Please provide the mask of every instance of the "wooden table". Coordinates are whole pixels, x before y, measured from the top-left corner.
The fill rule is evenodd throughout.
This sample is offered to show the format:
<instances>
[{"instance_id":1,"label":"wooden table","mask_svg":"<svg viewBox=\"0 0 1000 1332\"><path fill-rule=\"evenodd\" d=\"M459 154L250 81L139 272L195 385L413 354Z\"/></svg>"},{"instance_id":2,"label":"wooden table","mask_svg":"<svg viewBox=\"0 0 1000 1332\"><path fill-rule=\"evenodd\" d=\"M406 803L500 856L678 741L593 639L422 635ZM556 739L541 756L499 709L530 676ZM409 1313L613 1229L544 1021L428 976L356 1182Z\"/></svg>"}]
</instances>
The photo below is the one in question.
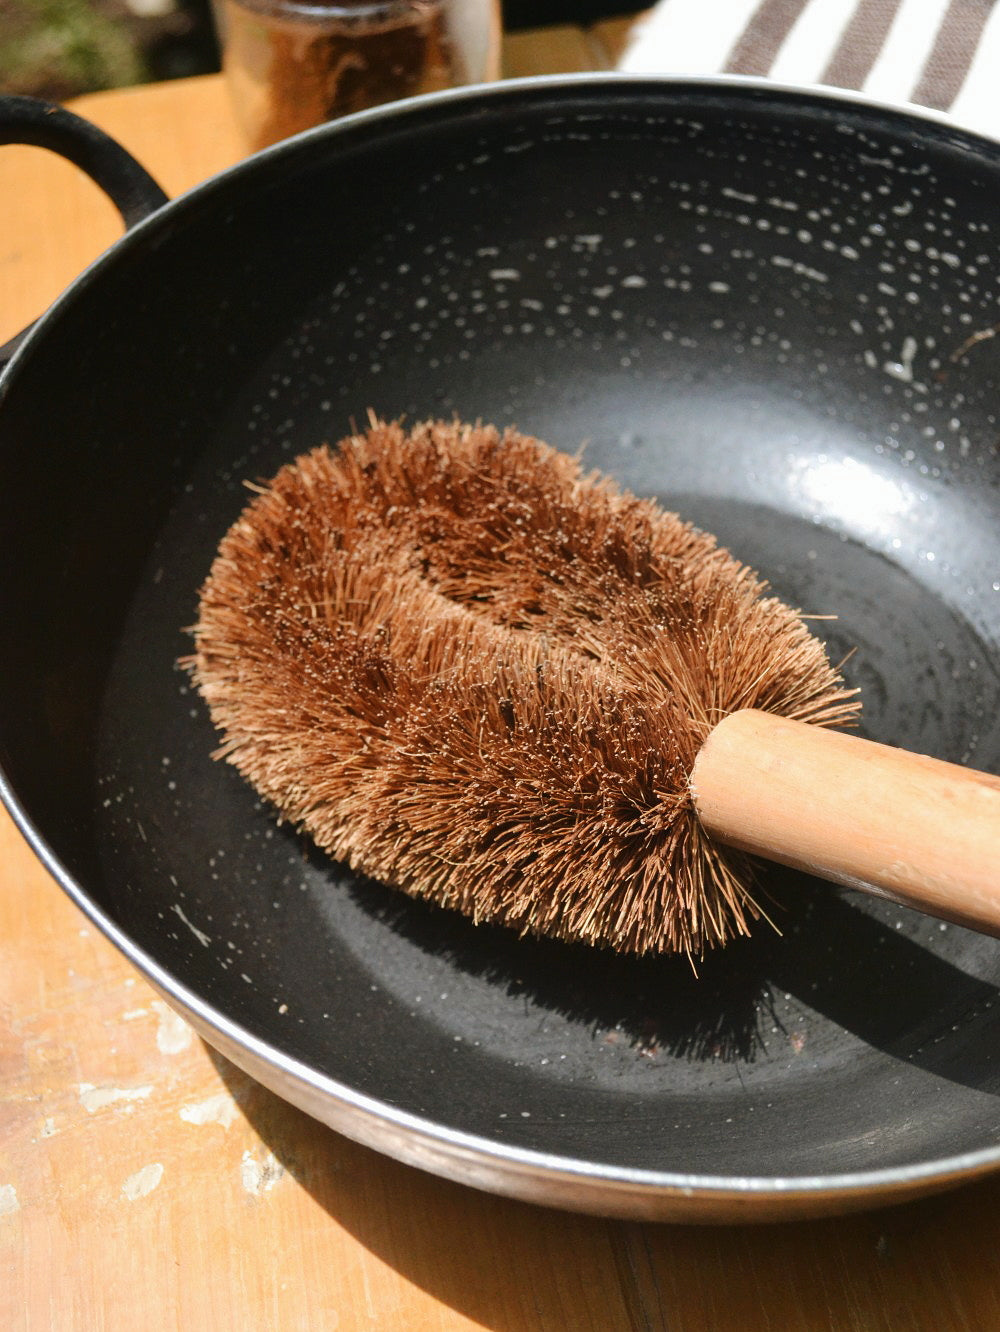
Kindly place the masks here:
<instances>
[{"instance_id":1,"label":"wooden table","mask_svg":"<svg viewBox=\"0 0 1000 1332\"><path fill-rule=\"evenodd\" d=\"M904 1207L845 1219L775 1227L695 1228L620 1223L560 1213L485 1195L395 1163L339 1137L220 1063L83 917L41 869L6 816L0 816L0 1328L43 1332L100 1332L104 1329L312 1332L451 1332L479 1327L502 1332L694 1332L820 1329L899 1332L1000 1329L1000 1179ZM3 239L0 243L0 339L26 322L120 231L114 210L76 170L36 149L4 148L0 154ZM82 98L76 108L115 134L174 195L242 155L221 78L210 77ZM610 64L625 27L611 23L589 32L567 27L507 39L508 73Z\"/></svg>"}]
</instances>

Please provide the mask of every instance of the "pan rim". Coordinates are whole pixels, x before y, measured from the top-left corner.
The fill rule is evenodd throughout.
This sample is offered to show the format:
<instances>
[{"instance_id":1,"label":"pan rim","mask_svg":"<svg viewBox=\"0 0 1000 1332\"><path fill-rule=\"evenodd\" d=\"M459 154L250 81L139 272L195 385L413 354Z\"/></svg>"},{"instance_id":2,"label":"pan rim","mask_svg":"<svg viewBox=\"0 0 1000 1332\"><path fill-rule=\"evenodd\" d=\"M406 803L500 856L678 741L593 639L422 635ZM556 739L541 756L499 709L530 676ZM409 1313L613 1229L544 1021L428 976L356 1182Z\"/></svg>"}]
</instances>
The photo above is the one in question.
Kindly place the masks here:
<instances>
[{"instance_id":1,"label":"pan rim","mask_svg":"<svg viewBox=\"0 0 1000 1332\"><path fill-rule=\"evenodd\" d=\"M1000 1144L885 1169L799 1175L714 1175L617 1166L516 1146L447 1126L368 1095L292 1057L238 1023L178 980L104 911L60 861L0 767L0 798L32 851L68 897L141 974L199 1029L218 1037L220 1045L249 1052L256 1064L300 1099L285 1097L338 1131L387 1154L453 1179L479 1183L476 1165L494 1173L489 1189L546 1203L553 1183L577 1192L557 1205L626 1216L649 1215L657 1200L676 1200L678 1217L695 1199L720 1208L720 1219L733 1219L725 1204L738 1204L752 1220L754 1209L794 1200L813 1205L816 1214L849 1205L873 1206L966 1180L1000 1168ZM833 107L842 106L910 122L917 121L954 135L957 141L998 154L1000 140L963 126L947 114L908 104L874 100L841 88L801 86L736 75L673 76L608 72L534 76L438 93L366 110L304 132L229 167L170 200L98 256L51 304L0 376L0 404L16 380L20 367L69 303L129 246L141 244L144 235L194 203L260 169L258 163L284 159L310 142L334 138L385 120L398 122L454 104L482 105L530 93L598 86L639 91L739 92ZM341 1110L344 1122L331 1123L302 1104L311 1098L329 1099Z\"/></svg>"}]
</instances>

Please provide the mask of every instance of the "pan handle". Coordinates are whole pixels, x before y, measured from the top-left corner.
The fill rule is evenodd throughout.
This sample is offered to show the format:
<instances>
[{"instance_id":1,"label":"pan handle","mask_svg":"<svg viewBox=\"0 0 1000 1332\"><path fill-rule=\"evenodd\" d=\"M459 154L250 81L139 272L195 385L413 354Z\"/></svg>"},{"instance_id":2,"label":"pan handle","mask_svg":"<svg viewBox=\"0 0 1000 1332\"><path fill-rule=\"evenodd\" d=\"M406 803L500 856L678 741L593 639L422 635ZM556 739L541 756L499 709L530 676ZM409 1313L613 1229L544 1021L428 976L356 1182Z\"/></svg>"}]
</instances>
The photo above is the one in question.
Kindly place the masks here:
<instances>
[{"instance_id":1,"label":"pan handle","mask_svg":"<svg viewBox=\"0 0 1000 1332\"><path fill-rule=\"evenodd\" d=\"M55 104L27 96L3 95L0 99L0 144L25 144L51 150L79 167L107 194L118 210L127 229L167 203L167 196L148 172L116 141L88 121ZM30 331L30 326L0 347L0 370L7 363Z\"/></svg>"}]
</instances>

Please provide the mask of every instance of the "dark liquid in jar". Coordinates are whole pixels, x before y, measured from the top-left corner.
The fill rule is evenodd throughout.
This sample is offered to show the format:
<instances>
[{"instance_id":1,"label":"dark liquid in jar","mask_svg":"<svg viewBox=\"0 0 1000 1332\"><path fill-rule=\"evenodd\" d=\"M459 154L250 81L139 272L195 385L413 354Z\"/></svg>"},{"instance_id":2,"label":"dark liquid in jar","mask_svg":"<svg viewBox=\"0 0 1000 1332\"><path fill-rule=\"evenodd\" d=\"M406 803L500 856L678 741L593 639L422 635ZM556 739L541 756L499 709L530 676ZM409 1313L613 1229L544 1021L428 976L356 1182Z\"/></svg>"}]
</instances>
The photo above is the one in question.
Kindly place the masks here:
<instances>
[{"instance_id":1,"label":"dark liquid in jar","mask_svg":"<svg viewBox=\"0 0 1000 1332\"><path fill-rule=\"evenodd\" d=\"M416 0L397 6L387 5L377 14L365 5L354 15L346 5L329 10L269 5L266 0L224 0L225 66L251 148L256 149L335 117L408 96L435 91L470 80L465 54L455 46L447 20L448 0Z\"/></svg>"}]
</instances>

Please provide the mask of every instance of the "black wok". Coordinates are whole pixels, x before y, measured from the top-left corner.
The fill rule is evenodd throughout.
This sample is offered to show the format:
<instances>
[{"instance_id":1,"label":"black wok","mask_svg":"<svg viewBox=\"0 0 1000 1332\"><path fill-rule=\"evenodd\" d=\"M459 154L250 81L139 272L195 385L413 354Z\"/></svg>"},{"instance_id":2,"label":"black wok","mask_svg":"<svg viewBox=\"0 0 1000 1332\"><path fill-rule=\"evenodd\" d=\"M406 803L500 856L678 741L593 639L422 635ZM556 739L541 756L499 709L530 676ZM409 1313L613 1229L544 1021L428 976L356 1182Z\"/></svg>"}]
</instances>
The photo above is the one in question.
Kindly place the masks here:
<instances>
[{"instance_id":1,"label":"black wok","mask_svg":"<svg viewBox=\"0 0 1000 1332\"><path fill-rule=\"evenodd\" d=\"M706 960L697 979L682 959L631 960L485 930L351 876L274 822L230 768L212 760L213 730L177 663L214 548L256 479L367 414L452 415L515 424L571 451L710 529L806 612L839 617L816 624L864 694L867 735L996 772L1000 769L1000 459L998 455L1000 148L937 120L830 96L736 81L638 81L593 76L498 85L366 113L264 152L141 221L40 319L0 380L0 759L6 804L65 889L213 1046L283 1096L343 1132L409 1162L488 1189L593 1212L664 1219L763 1219L876 1204L942 1187L1000 1166L1000 943L786 872L766 876L777 925Z\"/></svg>"}]
</instances>

